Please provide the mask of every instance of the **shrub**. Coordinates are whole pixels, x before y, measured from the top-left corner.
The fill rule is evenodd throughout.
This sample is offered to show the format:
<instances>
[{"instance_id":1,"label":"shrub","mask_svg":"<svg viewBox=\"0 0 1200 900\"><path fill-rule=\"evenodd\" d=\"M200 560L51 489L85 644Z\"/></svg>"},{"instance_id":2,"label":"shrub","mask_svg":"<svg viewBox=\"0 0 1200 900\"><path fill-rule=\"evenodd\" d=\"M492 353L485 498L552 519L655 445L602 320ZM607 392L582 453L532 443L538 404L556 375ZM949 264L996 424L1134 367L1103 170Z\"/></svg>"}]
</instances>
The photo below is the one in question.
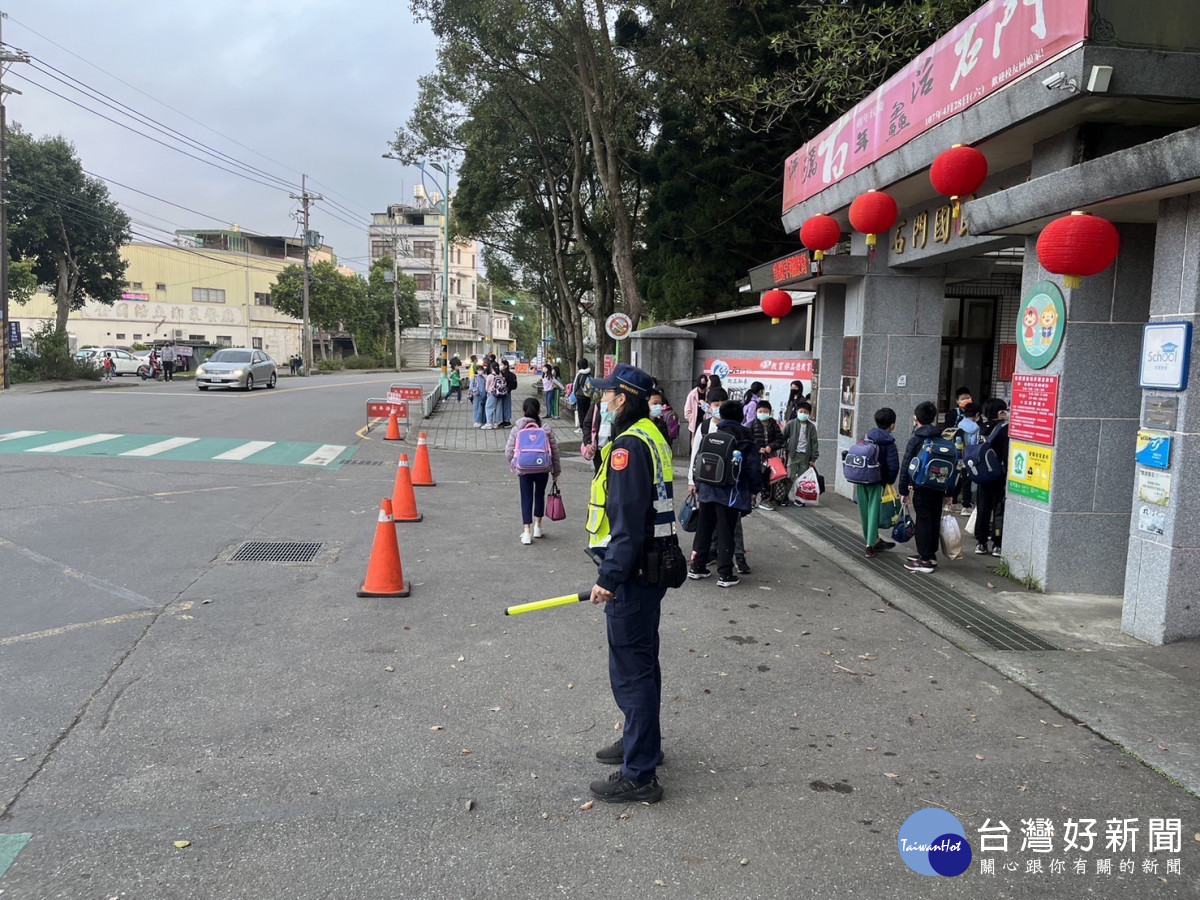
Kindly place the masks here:
<instances>
[{"instance_id":1,"label":"shrub","mask_svg":"<svg viewBox=\"0 0 1200 900\"><path fill-rule=\"evenodd\" d=\"M339 371L343 368L341 360L329 359L318 360L317 366L319 371L330 372Z\"/></svg>"},{"instance_id":2,"label":"shrub","mask_svg":"<svg viewBox=\"0 0 1200 900\"><path fill-rule=\"evenodd\" d=\"M345 368L355 370L378 368L380 367L380 361L373 356L363 355L349 357L344 360Z\"/></svg>"},{"instance_id":3,"label":"shrub","mask_svg":"<svg viewBox=\"0 0 1200 900\"><path fill-rule=\"evenodd\" d=\"M16 383L26 383L51 380L99 380L102 374L98 366L74 359L69 349L67 333L58 333L52 321L48 320L31 335L31 342L37 349L37 353L17 351L12 354L12 380Z\"/></svg>"}]
</instances>

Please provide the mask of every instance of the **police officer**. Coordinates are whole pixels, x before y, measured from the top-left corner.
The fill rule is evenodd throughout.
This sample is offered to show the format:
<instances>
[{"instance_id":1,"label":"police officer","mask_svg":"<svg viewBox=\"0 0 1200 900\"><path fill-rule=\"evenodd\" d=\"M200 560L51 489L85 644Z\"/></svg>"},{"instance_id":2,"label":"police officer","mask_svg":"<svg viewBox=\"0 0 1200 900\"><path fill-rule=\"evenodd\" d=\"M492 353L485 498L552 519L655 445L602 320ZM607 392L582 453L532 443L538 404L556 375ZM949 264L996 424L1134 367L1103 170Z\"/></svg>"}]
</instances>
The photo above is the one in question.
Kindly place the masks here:
<instances>
[{"instance_id":1,"label":"police officer","mask_svg":"<svg viewBox=\"0 0 1200 900\"><path fill-rule=\"evenodd\" d=\"M591 794L604 802L658 802L664 793L656 778L656 767L661 760L659 632L660 606L667 589L653 552L654 539L671 536L673 515L671 451L649 414L648 401L653 382L648 374L632 365L618 365L608 379L592 381L600 392L599 413L612 425L614 438L601 451L601 466L592 483L588 514L589 550L600 566L590 600L595 604L605 604L611 689L625 720L623 738L595 754L600 761L622 766L608 778L590 783Z\"/></svg>"}]
</instances>

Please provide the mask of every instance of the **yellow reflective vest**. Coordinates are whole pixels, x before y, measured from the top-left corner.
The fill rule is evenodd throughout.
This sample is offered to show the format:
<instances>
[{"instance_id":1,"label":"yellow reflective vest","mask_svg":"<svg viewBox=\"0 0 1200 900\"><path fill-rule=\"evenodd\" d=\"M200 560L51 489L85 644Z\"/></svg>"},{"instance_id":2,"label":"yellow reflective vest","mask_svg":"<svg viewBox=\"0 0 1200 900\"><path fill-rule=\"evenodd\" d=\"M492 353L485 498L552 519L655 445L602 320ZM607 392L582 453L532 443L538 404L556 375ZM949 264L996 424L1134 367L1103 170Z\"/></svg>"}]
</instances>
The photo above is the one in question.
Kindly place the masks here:
<instances>
[{"instance_id":1,"label":"yellow reflective vest","mask_svg":"<svg viewBox=\"0 0 1200 900\"><path fill-rule=\"evenodd\" d=\"M655 512L654 537L669 537L673 532L674 515L672 451L657 427L650 418L643 418L621 433L620 437L632 436L638 438L649 448L655 471L652 484L647 486L653 491ZM602 463L591 484L586 530L589 534L588 547L607 547L611 538L611 527L606 506L610 458L615 444L615 439L601 449Z\"/></svg>"}]
</instances>

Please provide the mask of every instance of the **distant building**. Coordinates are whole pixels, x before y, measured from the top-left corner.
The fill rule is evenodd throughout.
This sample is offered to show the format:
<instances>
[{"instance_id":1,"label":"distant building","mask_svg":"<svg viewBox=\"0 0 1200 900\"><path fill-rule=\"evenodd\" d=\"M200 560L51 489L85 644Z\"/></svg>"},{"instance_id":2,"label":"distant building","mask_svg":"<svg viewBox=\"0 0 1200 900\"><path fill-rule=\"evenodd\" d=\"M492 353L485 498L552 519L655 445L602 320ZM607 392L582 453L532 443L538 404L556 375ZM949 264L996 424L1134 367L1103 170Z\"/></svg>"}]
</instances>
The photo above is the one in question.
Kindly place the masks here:
<instances>
[{"instance_id":1,"label":"distant building","mask_svg":"<svg viewBox=\"0 0 1200 900\"><path fill-rule=\"evenodd\" d=\"M111 306L91 301L69 315L67 328L72 349L88 346L128 346L173 341L202 353L221 346L245 346L264 350L279 363L301 350L301 322L274 309L270 289L285 266L302 264L303 250L301 238L245 234L235 225L231 229L178 231L178 246L137 242L121 247L121 256L128 264L125 289L120 300ZM21 323L23 336L31 334L43 320L55 318L54 297L40 291L26 305L12 305L10 316ZM330 247L322 246L310 250L310 261L336 260Z\"/></svg>"},{"instance_id":2,"label":"distant building","mask_svg":"<svg viewBox=\"0 0 1200 900\"><path fill-rule=\"evenodd\" d=\"M399 271L415 279L422 324L404 330L402 354L410 364L435 363L440 350L442 325L443 239L443 206L440 196L430 198L421 186L414 188L414 204L390 204L385 212L374 214L368 232L369 252L372 263L387 256L392 256ZM470 354L491 350L493 341L499 352L510 348L511 315L488 310L487 297L478 297L480 252L478 241L454 241L450 247L448 307L448 336L450 353L465 358Z\"/></svg>"}]
</instances>

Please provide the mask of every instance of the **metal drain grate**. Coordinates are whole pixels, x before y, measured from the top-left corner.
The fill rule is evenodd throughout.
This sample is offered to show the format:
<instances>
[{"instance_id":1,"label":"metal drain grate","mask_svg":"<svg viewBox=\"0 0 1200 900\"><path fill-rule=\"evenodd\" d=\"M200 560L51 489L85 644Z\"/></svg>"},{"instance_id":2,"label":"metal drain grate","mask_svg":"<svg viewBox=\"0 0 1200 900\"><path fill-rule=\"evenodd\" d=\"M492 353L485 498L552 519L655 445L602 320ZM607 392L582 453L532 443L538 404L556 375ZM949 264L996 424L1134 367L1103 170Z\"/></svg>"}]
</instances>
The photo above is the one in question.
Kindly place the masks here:
<instances>
[{"instance_id":1,"label":"metal drain grate","mask_svg":"<svg viewBox=\"0 0 1200 900\"><path fill-rule=\"evenodd\" d=\"M343 465L374 466L384 466L384 461L378 460L367 460L353 459L344 460Z\"/></svg>"},{"instance_id":2,"label":"metal drain grate","mask_svg":"<svg viewBox=\"0 0 1200 900\"><path fill-rule=\"evenodd\" d=\"M230 558L229 562L311 562L323 547L323 542L279 542L249 541L242 544Z\"/></svg>"},{"instance_id":3,"label":"metal drain grate","mask_svg":"<svg viewBox=\"0 0 1200 900\"><path fill-rule=\"evenodd\" d=\"M901 590L928 606L949 621L965 629L994 649L1012 651L1054 651L1060 648L933 578L914 575L903 568L903 553L892 556L886 554L878 558L872 565L877 574ZM804 527L852 557L860 557L862 553L862 536L831 521L815 510L805 512L786 510L787 514Z\"/></svg>"}]
</instances>

